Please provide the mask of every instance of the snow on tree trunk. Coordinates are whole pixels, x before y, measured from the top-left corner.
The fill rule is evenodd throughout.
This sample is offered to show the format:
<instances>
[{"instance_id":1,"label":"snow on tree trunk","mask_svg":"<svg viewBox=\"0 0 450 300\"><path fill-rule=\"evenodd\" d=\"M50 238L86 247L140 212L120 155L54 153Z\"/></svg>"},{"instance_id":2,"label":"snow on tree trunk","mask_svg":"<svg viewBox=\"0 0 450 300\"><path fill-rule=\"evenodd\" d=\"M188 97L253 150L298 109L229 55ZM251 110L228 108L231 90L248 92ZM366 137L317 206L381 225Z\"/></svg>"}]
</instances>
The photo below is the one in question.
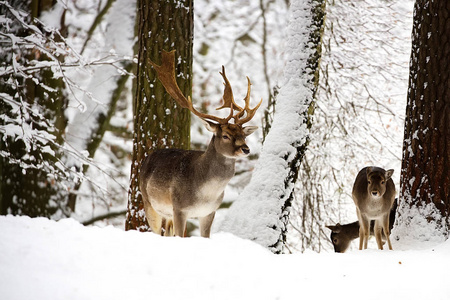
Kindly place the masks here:
<instances>
[{"instance_id":1,"label":"snow on tree trunk","mask_svg":"<svg viewBox=\"0 0 450 300\"><path fill-rule=\"evenodd\" d=\"M400 190L400 201L395 232L398 239L409 238L421 240L428 240L432 239L441 240L448 237L450 226L450 172L450 76L450 1L428 1L418 0L415 5L410 66L410 77L406 112ZM430 236L428 232L435 232L435 236Z\"/></svg>"},{"instance_id":2,"label":"snow on tree trunk","mask_svg":"<svg viewBox=\"0 0 450 300\"><path fill-rule=\"evenodd\" d=\"M274 253L281 253L285 240L285 235L291 201L293 196L294 185L298 175L298 170L308 141L309 115L314 92L315 71L311 65L311 60L318 59L316 45L312 41L313 32L317 29L314 25L314 10L321 1L292 1L290 8L290 20L287 34L288 38L286 46L287 60L284 72L284 82L281 86L276 105L276 110L273 123L269 133L266 137L260 157L255 167L251 181L231 207L220 225L219 230L230 232L236 235L256 242L271 249Z\"/></svg>"},{"instance_id":3,"label":"snow on tree trunk","mask_svg":"<svg viewBox=\"0 0 450 300\"><path fill-rule=\"evenodd\" d=\"M136 229L142 231L148 231L149 227L146 220L142 199L139 189L139 172L142 160L153 150L164 148L173 148L188 149L190 138L190 114L189 110L179 107L166 91L148 62L148 58L159 65L161 60L161 50L169 51L175 49L177 82L181 90L185 96L190 96L192 92L192 80L193 4L192 0L182 1L175 0L167 1L152 1L150 4L143 0L138 2L138 37L139 41L138 58L138 68L136 72L134 107L134 122L133 153L127 216L125 230Z\"/></svg>"}]
</instances>

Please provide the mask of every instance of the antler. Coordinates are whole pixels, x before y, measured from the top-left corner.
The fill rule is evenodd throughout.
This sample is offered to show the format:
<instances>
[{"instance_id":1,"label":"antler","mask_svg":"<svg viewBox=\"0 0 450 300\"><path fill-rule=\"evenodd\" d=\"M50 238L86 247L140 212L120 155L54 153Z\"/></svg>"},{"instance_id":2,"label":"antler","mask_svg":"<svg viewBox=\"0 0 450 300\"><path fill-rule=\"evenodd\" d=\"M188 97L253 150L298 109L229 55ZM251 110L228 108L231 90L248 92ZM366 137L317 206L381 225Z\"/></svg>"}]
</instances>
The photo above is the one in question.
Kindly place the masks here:
<instances>
[{"instance_id":1,"label":"antler","mask_svg":"<svg viewBox=\"0 0 450 300\"><path fill-rule=\"evenodd\" d=\"M222 76L225 82L224 83L224 91L222 99L223 99L224 103L221 107L217 108L217 110L229 107L229 108L233 107L234 110L237 110L242 111L243 109L235 103L232 90L231 85L227 78L225 74L225 69L223 65L222 68L222 72L219 72Z\"/></svg>"},{"instance_id":2,"label":"antler","mask_svg":"<svg viewBox=\"0 0 450 300\"><path fill-rule=\"evenodd\" d=\"M250 100L251 82L249 78L247 77L248 82L248 86L247 93L246 97L244 98L245 104L244 110L243 109L240 113L234 116L235 122L235 124L241 124L241 125L249 121L253 118L255 114L257 109L259 108L262 103L263 99L261 99L259 103L252 109L250 109ZM241 119L241 118L244 114L244 111L247 114L245 118Z\"/></svg>"},{"instance_id":3,"label":"antler","mask_svg":"<svg viewBox=\"0 0 450 300\"><path fill-rule=\"evenodd\" d=\"M258 105L251 110L249 106L250 96L250 89L251 83L249 78L247 76L248 82L248 88L246 97L244 98L245 102L245 107L243 108L239 106L235 103L230 83L226 77L225 73L225 69L222 65L222 72L220 72L225 82L225 87L223 97L224 104L216 109L230 108L230 115L226 118L220 118L216 116L202 113L196 110L194 107L190 97L186 98L181 91L178 86L175 79L175 67L174 63L175 57L175 49L169 52L163 51L162 54L162 62L160 66L156 64L149 59L149 63L155 68L159 79L167 91L178 104L184 108L186 108L199 117L204 119L208 119L219 123L220 124L227 124L233 116L235 123L241 125L251 120L255 114L256 111L262 103L262 98ZM241 119L245 112L247 115L245 118ZM238 111L234 116L233 114L234 110Z\"/></svg>"},{"instance_id":4,"label":"antler","mask_svg":"<svg viewBox=\"0 0 450 300\"><path fill-rule=\"evenodd\" d=\"M244 99L245 103L244 109L235 103L233 95L231 86L226 76L224 66L222 66L222 72L220 72L225 82L224 85L225 85L223 97L224 104L221 107L217 108L217 110L228 107L238 111L238 113L233 116L234 120L235 120L235 124L239 124L241 125L251 120L254 116L257 110L262 102L262 98L257 106L250 110L249 101L250 103L251 81L247 76L248 84L247 94ZM241 119L246 112L247 116L243 119Z\"/></svg>"},{"instance_id":5,"label":"antler","mask_svg":"<svg viewBox=\"0 0 450 300\"><path fill-rule=\"evenodd\" d=\"M188 109L200 118L207 119L218 122L220 124L227 124L232 117L233 109L231 109L230 115L226 118L220 118L216 116L205 114L200 112L195 109L189 96L187 100L179 88L175 78L175 66L174 62L175 58L175 50L173 50L169 52L163 51L162 54L162 62L160 66L148 59L149 63L154 67L157 73L159 79L167 91L176 102L181 106Z\"/></svg>"}]
</instances>

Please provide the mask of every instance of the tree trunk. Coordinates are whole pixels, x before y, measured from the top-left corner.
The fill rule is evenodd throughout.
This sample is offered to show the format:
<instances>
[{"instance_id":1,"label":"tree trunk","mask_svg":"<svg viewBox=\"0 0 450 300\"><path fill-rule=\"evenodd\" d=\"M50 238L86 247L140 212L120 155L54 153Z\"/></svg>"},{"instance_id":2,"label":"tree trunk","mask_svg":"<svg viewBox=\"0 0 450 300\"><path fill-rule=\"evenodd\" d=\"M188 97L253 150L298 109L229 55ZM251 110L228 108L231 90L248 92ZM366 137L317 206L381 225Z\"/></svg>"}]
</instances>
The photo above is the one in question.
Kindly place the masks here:
<instances>
[{"instance_id":1,"label":"tree trunk","mask_svg":"<svg viewBox=\"0 0 450 300\"><path fill-rule=\"evenodd\" d=\"M308 143L308 130L311 124L310 116L313 112L313 98L317 87L321 40L325 1L321 0L290 2L291 18L288 29L287 54L288 61L284 76L286 82L281 86L277 101L273 124L265 140L259 160L252 175L251 181L231 207L226 217L223 221L220 229L257 242L277 253L282 253L286 239L286 233L289 216L289 212L294 194L294 188L298 175L299 168Z\"/></svg>"},{"instance_id":2,"label":"tree trunk","mask_svg":"<svg viewBox=\"0 0 450 300\"><path fill-rule=\"evenodd\" d=\"M126 230L135 229L148 232L149 228L146 220L141 196L139 192L139 172L142 160L153 150L163 148L173 148L188 149L190 145L190 111L177 106L174 100L166 93L164 88L157 78L156 73L148 62L148 58L159 65L162 50L176 50L176 66L177 82L181 90L185 96L190 96L192 92L193 28L193 0L179 1L175 0L165 1L151 1L139 0L137 17L138 55L138 64L135 83L133 153L127 217L125 226Z\"/></svg>"},{"instance_id":3,"label":"tree trunk","mask_svg":"<svg viewBox=\"0 0 450 300\"><path fill-rule=\"evenodd\" d=\"M412 48L410 64L410 74L405 124L400 191L401 204L399 210L400 219L397 225L408 227L418 227L414 229L409 228L408 233L425 225L418 220L425 220L443 235L447 237L449 232L450 196L450 70L450 1L445 0L433 1L417 0L415 4L412 37Z\"/></svg>"}]
</instances>

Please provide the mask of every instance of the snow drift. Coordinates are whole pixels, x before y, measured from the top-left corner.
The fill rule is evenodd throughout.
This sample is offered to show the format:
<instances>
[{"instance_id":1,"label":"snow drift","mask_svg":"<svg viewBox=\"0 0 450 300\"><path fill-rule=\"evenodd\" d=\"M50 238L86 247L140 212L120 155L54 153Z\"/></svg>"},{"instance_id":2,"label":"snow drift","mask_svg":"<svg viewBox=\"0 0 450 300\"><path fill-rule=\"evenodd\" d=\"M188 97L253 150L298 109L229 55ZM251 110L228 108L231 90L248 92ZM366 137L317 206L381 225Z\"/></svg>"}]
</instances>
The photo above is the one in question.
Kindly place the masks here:
<instances>
[{"instance_id":1,"label":"snow drift","mask_svg":"<svg viewBox=\"0 0 450 300\"><path fill-rule=\"evenodd\" d=\"M111 227L84 227L72 219L65 219L57 222L42 218L0 216L0 282L1 298L9 300L94 299L169 299L298 299L303 298L336 299L449 299L450 293L448 278L450 267L450 240L440 244L419 242L404 244L393 241L394 251L381 251L373 249L342 254L308 252L303 254L277 255L257 244L226 233L214 234L211 239L198 238L164 238L151 233L127 232Z\"/></svg>"}]
</instances>

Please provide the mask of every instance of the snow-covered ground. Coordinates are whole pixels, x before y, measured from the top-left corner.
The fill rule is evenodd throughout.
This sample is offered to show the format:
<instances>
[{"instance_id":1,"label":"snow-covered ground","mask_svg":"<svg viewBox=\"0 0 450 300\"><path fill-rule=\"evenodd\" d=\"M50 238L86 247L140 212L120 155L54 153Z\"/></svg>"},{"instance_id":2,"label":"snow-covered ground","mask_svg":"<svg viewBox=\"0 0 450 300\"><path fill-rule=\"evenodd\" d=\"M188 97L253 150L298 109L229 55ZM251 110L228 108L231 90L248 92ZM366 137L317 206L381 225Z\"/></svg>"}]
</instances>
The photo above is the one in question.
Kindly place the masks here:
<instances>
[{"instance_id":1,"label":"snow-covered ground","mask_svg":"<svg viewBox=\"0 0 450 300\"><path fill-rule=\"evenodd\" d=\"M276 255L255 243L238 238L228 233L218 233L207 239L196 237L183 239L159 237L151 233L125 232L115 228L84 227L72 219L67 219L56 222L41 218L0 216L0 298L7 300L33 299L37 300L142 299L247 299L400 299L450 299L450 286L448 282L450 270L450 240L440 244L432 244L424 242L393 242L394 251L381 251L373 249L362 251L352 251L346 254L306 252L302 254Z\"/></svg>"}]
</instances>

